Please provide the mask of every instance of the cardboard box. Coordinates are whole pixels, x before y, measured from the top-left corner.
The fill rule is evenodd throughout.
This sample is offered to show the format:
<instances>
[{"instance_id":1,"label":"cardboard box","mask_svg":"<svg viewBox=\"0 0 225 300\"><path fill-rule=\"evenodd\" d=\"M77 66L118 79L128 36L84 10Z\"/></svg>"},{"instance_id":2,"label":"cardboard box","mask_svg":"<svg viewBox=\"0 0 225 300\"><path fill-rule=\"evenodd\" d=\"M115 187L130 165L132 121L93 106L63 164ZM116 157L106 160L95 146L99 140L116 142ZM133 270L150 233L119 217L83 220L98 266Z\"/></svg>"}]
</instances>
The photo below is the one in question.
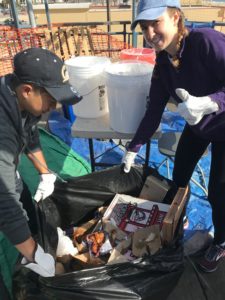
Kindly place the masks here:
<instances>
[{"instance_id":1,"label":"cardboard box","mask_svg":"<svg viewBox=\"0 0 225 300\"><path fill-rule=\"evenodd\" d=\"M121 194L117 194L114 198L103 216L103 220L109 220L118 227L122 230L127 233L135 232L138 228L142 228L153 225L159 224L162 228L163 220L169 210L170 206L166 204L151 201L144 199L137 198L127 195Z\"/></svg>"},{"instance_id":2,"label":"cardboard box","mask_svg":"<svg viewBox=\"0 0 225 300\"><path fill-rule=\"evenodd\" d=\"M163 221L163 224L161 232L162 234L162 239L164 243L169 243L173 240L177 225L182 213L187 200L188 188L188 187L184 188L179 188L170 206L170 208Z\"/></svg>"},{"instance_id":3,"label":"cardboard box","mask_svg":"<svg viewBox=\"0 0 225 300\"><path fill-rule=\"evenodd\" d=\"M170 187L168 183L165 179L158 178L154 176L150 175L146 178L146 179L143 187L139 196L140 198L145 199L156 202L162 202L166 195Z\"/></svg>"}]
</instances>

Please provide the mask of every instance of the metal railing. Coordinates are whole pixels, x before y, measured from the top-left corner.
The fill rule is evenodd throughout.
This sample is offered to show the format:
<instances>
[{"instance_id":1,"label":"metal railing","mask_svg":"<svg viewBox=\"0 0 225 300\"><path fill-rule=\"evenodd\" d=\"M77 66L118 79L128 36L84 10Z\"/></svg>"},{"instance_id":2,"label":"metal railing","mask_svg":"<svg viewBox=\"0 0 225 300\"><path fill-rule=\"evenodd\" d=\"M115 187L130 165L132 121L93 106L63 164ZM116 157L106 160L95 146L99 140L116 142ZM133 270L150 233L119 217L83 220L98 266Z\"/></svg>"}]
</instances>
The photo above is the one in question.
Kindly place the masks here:
<instances>
[{"instance_id":1,"label":"metal railing","mask_svg":"<svg viewBox=\"0 0 225 300\"><path fill-rule=\"evenodd\" d=\"M53 24L52 30L49 30L46 25L35 28L18 29L14 27L0 26L0 76L10 72L11 72L13 56L18 52L29 47L44 47L54 52L63 59L69 59L71 56L86 55L108 56L115 60L119 59L120 51L127 48L136 47L136 45L131 45L132 35L142 36L142 32L130 32L130 21L115 21L113 22L83 22L63 23ZM203 27L211 27L222 31L225 25L225 22L196 22L187 20L186 23L190 28ZM140 46L145 46L142 38L139 38L139 48L141 41L143 44ZM111 31L107 31L109 24L111 29ZM115 25L117 30L112 30L113 28Z\"/></svg>"},{"instance_id":2,"label":"metal railing","mask_svg":"<svg viewBox=\"0 0 225 300\"><path fill-rule=\"evenodd\" d=\"M130 33L130 28L131 22L129 21L113 21L109 22L105 21L107 22L77 22L59 23L55 23L54 22L53 27L59 27L57 28L64 27L74 26L81 27L90 27L90 28L102 26L100 27L106 27L110 26L112 29L112 26L119 25L121 25L123 29L119 31L104 31L105 34L109 36L120 36L120 34L123 38L123 42L129 44L130 39L127 37L133 33L131 31ZM47 26L45 25L40 25L36 27L38 28L42 28ZM129 33L128 31L128 27L126 26L129 26Z\"/></svg>"},{"instance_id":3,"label":"metal railing","mask_svg":"<svg viewBox=\"0 0 225 300\"><path fill-rule=\"evenodd\" d=\"M70 58L71 56L88 55L108 56L115 60L119 59L119 54L122 49L130 48L129 37L130 21L116 21L110 22L111 30L115 25L117 30L106 31L109 22L85 22L61 23L53 24L51 31L46 26L39 26L35 28L18 28L7 26L0 26L0 76L12 72L12 63L13 57L17 52L30 47L44 47L54 52L64 60Z\"/></svg>"}]
</instances>

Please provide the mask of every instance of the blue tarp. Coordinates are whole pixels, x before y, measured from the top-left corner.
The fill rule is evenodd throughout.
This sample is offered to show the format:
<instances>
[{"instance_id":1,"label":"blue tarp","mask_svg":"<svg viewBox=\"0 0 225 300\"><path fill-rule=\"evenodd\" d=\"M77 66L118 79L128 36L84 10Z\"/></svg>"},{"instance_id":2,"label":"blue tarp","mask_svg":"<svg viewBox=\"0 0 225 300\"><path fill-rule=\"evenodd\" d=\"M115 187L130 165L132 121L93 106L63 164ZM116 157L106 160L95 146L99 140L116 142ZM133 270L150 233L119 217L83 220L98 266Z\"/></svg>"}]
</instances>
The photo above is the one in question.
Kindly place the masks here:
<instances>
[{"instance_id":1,"label":"blue tarp","mask_svg":"<svg viewBox=\"0 0 225 300\"><path fill-rule=\"evenodd\" d=\"M189 224L185 231L184 239L190 238L196 230L200 230L213 232L213 228L211 216L211 208L206 196L201 189L191 182L191 196L187 208L186 214ZM50 131L54 134L59 137L75 151L88 161L90 161L89 152L88 139L82 138L73 138L71 134L71 122L60 113L54 110L49 116L49 120L48 122ZM123 151L119 146L110 151L106 151L117 145L112 141L105 140L103 141L94 139L94 152L96 157L103 153L96 161L101 162L117 164L120 164L122 159ZM175 131L182 131L184 124L184 120L176 113L165 111L162 118L161 127L163 132L174 130ZM151 140L151 152L149 164L152 167L157 168L165 157L159 153L157 140ZM207 185L208 183L209 169L210 165L211 153L210 148L208 154L202 158L199 162L204 173ZM160 174L167 177L167 170L164 164L159 170ZM201 178L196 170L192 176L199 182L201 182ZM145 157L145 145L140 150L139 154ZM138 163L143 163L140 157L135 161ZM170 168L170 172L172 175L172 162Z\"/></svg>"}]
</instances>

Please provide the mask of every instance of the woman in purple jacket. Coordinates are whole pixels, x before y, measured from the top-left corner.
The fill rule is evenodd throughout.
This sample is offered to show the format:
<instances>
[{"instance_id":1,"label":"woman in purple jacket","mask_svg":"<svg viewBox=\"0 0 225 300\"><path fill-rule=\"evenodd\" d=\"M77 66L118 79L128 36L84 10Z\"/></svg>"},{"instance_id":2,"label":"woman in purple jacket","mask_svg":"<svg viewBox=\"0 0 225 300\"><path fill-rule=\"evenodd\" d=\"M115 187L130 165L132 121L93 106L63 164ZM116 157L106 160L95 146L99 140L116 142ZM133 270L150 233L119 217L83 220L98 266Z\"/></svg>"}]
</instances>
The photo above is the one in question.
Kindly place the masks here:
<instances>
[{"instance_id":1,"label":"woman in purple jacket","mask_svg":"<svg viewBox=\"0 0 225 300\"><path fill-rule=\"evenodd\" d=\"M178 111L187 122L180 139L176 153L173 174L173 179L179 188L187 186L196 165L209 144L211 143L212 154L208 192L208 198L212 207L212 215L215 232L213 244L209 248L199 262L200 268L207 272L212 272L217 269L218 262L225 254L225 35L210 28L195 29L189 30L184 26L184 16L180 8L179 0L140 0L137 11L137 17L131 26L132 30L139 22L146 42L157 51L156 63L151 82L149 105L134 137L124 155L123 160L125 173L129 171L140 148L151 137L158 127L165 107L170 97L176 100L178 104Z\"/></svg>"}]
</instances>

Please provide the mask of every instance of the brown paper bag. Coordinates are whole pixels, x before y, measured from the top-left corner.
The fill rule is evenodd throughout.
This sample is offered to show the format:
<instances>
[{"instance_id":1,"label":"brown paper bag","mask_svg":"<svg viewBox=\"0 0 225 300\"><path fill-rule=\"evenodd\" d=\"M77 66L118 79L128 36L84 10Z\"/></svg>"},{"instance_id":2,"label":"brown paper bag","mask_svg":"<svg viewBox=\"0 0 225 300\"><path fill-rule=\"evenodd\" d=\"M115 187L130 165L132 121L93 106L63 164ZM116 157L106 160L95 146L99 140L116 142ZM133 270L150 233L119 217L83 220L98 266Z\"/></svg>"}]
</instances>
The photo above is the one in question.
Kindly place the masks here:
<instances>
[{"instance_id":1,"label":"brown paper bag","mask_svg":"<svg viewBox=\"0 0 225 300\"><path fill-rule=\"evenodd\" d=\"M138 257L142 257L145 255L151 254L152 255L156 253L161 247L160 229L159 225L153 225L142 229L138 229L133 235L132 248L132 254Z\"/></svg>"},{"instance_id":2,"label":"brown paper bag","mask_svg":"<svg viewBox=\"0 0 225 300\"><path fill-rule=\"evenodd\" d=\"M130 237L126 240L124 240L118 244L118 246L112 250L111 254L108 260L107 265L110 265L120 263L128 262L129 260L124 254L129 250L127 249L131 248L131 237Z\"/></svg>"}]
</instances>

